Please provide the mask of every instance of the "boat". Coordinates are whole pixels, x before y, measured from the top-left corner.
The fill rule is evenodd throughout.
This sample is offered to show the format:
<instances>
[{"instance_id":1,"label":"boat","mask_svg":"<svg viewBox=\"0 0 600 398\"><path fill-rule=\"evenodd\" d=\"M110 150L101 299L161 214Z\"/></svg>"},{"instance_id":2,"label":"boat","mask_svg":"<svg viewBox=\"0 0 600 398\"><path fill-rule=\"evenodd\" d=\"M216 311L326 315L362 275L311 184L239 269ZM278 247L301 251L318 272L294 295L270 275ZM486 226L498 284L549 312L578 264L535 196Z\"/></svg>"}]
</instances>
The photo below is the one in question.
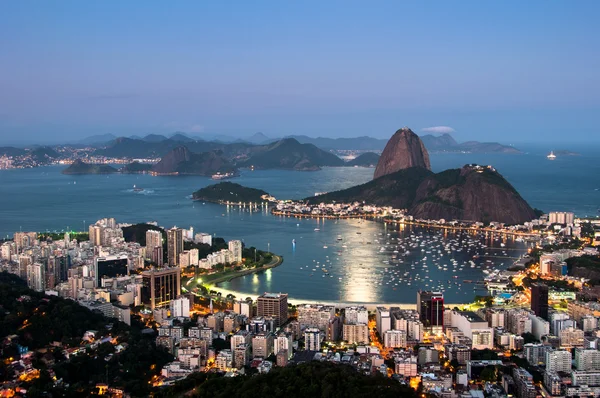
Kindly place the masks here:
<instances>
[{"instance_id":1,"label":"boat","mask_svg":"<svg viewBox=\"0 0 600 398\"><path fill-rule=\"evenodd\" d=\"M324 245L323 248L326 249L329 247L326 245Z\"/></svg>"},{"instance_id":2,"label":"boat","mask_svg":"<svg viewBox=\"0 0 600 398\"><path fill-rule=\"evenodd\" d=\"M340 235L338 235L337 238L338 241L341 241L342 240L342 236Z\"/></svg>"},{"instance_id":3,"label":"boat","mask_svg":"<svg viewBox=\"0 0 600 398\"><path fill-rule=\"evenodd\" d=\"M547 154L547 159L551 160L555 160L556 159L556 155L555 155L552 150L548 156Z\"/></svg>"},{"instance_id":4,"label":"boat","mask_svg":"<svg viewBox=\"0 0 600 398\"><path fill-rule=\"evenodd\" d=\"M140 188L135 185L133 187L133 191L136 192L141 192L145 190L142 188Z\"/></svg>"},{"instance_id":5,"label":"boat","mask_svg":"<svg viewBox=\"0 0 600 398\"><path fill-rule=\"evenodd\" d=\"M293 245L297 244L296 243L296 241L294 238L292 241Z\"/></svg>"},{"instance_id":6,"label":"boat","mask_svg":"<svg viewBox=\"0 0 600 398\"><path fill-rule=\"evenodd\" d=\"M320 229L319 228L315 228L314 231L320 231Z\"/></svg>"}]
</instances>

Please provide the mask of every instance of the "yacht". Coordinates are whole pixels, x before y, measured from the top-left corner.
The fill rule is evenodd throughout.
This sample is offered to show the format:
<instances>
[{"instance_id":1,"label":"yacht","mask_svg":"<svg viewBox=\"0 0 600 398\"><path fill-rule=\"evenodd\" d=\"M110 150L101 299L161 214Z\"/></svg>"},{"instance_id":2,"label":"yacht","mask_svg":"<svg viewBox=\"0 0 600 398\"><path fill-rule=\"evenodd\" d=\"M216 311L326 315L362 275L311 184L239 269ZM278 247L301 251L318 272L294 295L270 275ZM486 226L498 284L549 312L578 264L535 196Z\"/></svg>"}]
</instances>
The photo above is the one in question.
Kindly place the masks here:
<instances>
[{"instance_id":1,"label":"yacht","mask_svg":"<svg viewBox=\"0 0 600 398\"><path fill-rule=\"evenodd\" d=\"M556 155L553 152L552 150L548 156L547 154L547 158L550 160L554 160L556 159Z\"/></svg>"}]
</instances>

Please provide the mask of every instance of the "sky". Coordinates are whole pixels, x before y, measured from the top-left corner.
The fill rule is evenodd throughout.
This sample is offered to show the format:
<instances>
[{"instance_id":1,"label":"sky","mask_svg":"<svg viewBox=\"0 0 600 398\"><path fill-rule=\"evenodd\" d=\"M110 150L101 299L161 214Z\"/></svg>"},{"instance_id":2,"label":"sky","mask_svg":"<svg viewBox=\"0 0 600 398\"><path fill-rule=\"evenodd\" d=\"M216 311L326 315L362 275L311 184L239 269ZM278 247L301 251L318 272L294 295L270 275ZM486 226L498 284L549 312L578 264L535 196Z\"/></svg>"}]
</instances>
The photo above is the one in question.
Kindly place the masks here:
<instances>
[{"instance_id":1,"label":"sky","mask_svg":"<svg viewBox=\"0 0 600 398\"><path fill-rule=\"evenodd\" d=\"M598 1L440 1L418 2L380 1L188 1L166 2L144 1L71 1L33 2L8 0L0 2L0 144L66 142L100 134L123 136L181 131L200 136L219 134L242 137L261 132L270 137L298 134L329 137L372 136L385 139L400 127L409 126L417 133L450 131L457 140L499 141L505 144L538 141L600 141L600 30Z\"/></svg>"}]
</instances>

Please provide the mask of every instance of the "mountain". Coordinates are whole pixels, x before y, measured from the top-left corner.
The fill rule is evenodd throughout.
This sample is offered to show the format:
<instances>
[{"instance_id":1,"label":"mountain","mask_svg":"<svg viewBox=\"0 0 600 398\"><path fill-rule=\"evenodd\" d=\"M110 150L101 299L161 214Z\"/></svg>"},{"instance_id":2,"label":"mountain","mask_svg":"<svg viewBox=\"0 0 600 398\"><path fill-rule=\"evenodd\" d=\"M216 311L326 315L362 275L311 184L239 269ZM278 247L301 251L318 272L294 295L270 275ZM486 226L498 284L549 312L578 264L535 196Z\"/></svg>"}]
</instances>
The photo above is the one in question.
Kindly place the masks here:
<instances>
[{"instance_id":1,"label":"mountain","mask_svg":"<svg viewBox=\"0 0 600 398\"><path fill-rule=\"evenodd\" d=\"M114 140L118 137L112 134L104 134L102 135L96 135L85 138L77 142L78 144L91 145L97 145L109 143L109 142Z\"/></svg>"},{"instance_id":2,"label":"mountain","mask_svg":"<svg viewBox=\"0 0 600 398\"><path fill-rule=\"evenodd\" d=\"M413 167L388 174L362 185L306 199L309 203L350 202L363 202L380 206L391 206L395 208L407 209L408 213L418 219L479 221L484 222L496 221L508 224L519 224L536 218L535 212L510 184L493 168L474 165L467 165L460 169L451 169L436 174L422 167Z\"/></svg>"},{"instance_id":3,"label":"mountain","mask_svg":"<svg viewBox=\"0 0 600 398\"><path fill-rule=\"evenodd\" d=\"M168 138L162 135L154 134L149 134L142 138L143 142L144 141L152 143L158 143L164 141L166 141Z\"/></svg>"},{"instance_id":4,"label":"mountain","mask_svg":"<svg viewBox=\"0 0 600 398\"><path fill-rule=\"evenodd\" d=\"M321 166L344 166L343 160L333 154L322 150L311 144L302 144L295 139L291 138L286 138L271 144L253 148L247 160L237 163L242 167L254 167L260 169L287 169L304 171L319 170Z\"/></svg>"},{"instance_id":5,"label":"mountain","mask_svg":"<svg viewBox=\"0 0 600 398\"><path fill-rule=\"evenodd\" d=\"M74 175L85 174L107 174L116 173L118 170L108 165L100 164L89 164L84 162L80 159L77 159L68 167L62 171L62 174Z\"/></svg>"},{"instance_id":6,"label":"mountain","mask_svg":"<svg viewBox=\"0 0 600 398\"><path fill-rule=\"evenodd\" d=\"M259 189L245 187L239 184L230 182L223 182L211 185L203 188L193 193L192 198L196 200L219 203L231 202L236 203L243 202L241 203L260 202L264 201L263 196L268 196L268 193Z\"/></svg>"},{"instance_id":7,"label":"mountain","mask_svg":"<svg viewBox=\"0 0 600 398\"><path fill-rule=\"evenodd\" d=\"M387 140L383 139L378 139L366 136L351 138L329 138L319 137L315 138L302 135L291 135L284 138L294 138L299 142L312 144L324 150L382 150L385 146Z\"/></svg>"},{"instance_id":8,"label":"mountain","mask_svg":"<svg viewBox=\"0 0 600 398\"><path fill-rule=\"evenodd\" d=\"M347 166L374 167L375 167L380 159L380 155L372 152L365 152L360 155L354 159L351 160L346 163Z\"/></svg>"},{"instance_id":9,"label":"mountain","mask_svg":"<svg viewBox=\"0 0 600 398\"><path fill-rule=\"evenodd\" d=\"M457 146L458 144L451 135L447 134L447 133L439 136L429 135L425 135L420 137L423 143L428 151L443 151L453 147Z\"/></svg>"},{"instance_id":10,"label":"mountain","mask_svg":"<svg viewBox=\"0 0 600 398\"><path fill-rule=\"evenodd\" d=\"M58 159L61 155L55 151L55 150L49 147L37 147L37 148L30 150L30 155L35 161L39 163L43 163L54 159Z\"/></svg>"},{"instance_id":11,"label":"mountain","mask_svg":"<svg viewBox=\"0 0 600 398\"><path fill-rule=\"evenodd\" d=\"M175 133L169 137L170 140L187 143L196 141L195 139L191 138L183 133Z\"/></svg>"},{"instance_id":12,"label":"mountain","mask_svg":"<svg viewBox=\"0 0 600 398\"><path fill-rule=\"evenodd\" d=\"M173 174L210 176L218 172L224 173L236 171L234 165L223 157L221 152L217 151L198 153L192 153L186 146L179 146L166 155L156 164L152 167L151 172L159 174Z\"/></svg>"},{"instance_id":13,"label":"mountain","mask_svg":"<svg viewBox=\"0 0 600 398\"><path fill-rule=\"evenodd\" d=\"M521 153L521 151L511 146L504 145L494 142L490 142L484 143L476 141L469 141L461 143L456 142L452 136L448 134L443 134L439 136L429 135L421 136L421 140L429 152L457 152L480 153Z\"/></svg>"},{"instance_id":14,"label":"mountain","mask_svg":"<svg viewBox=\"0 0 600 398\"><path fill-rule=\"evenodd\" d=\"M269 137L268 137L261 132L257 132L251 136L244 140L244 141L255 144L264 144L270 141Z\"/></svg>"},{"instance_id":15,"label":"mountain","mask_svg":"<svg viewBox=\"0 0 600 398\"><path fill-rule=\"evenodd\" d=\"M385 175L393 173L403 169L414 167L421 167L429 170L431 169L428 152L419 137L407 127L405 127L395 132L386 145L379 159L374 175L375 179Z\"/></svg>"},{"instance_id":16,"label":"mountain","mask_svg":"<svg viewBox=\"0 0 600 398\"><path fill-rule=\"evenodd\" d=\"M0 147L0 156L14 157L19 156L25 155L27 152L26 150L20 148L10 147Z\"/></svg>"}]
</instances>

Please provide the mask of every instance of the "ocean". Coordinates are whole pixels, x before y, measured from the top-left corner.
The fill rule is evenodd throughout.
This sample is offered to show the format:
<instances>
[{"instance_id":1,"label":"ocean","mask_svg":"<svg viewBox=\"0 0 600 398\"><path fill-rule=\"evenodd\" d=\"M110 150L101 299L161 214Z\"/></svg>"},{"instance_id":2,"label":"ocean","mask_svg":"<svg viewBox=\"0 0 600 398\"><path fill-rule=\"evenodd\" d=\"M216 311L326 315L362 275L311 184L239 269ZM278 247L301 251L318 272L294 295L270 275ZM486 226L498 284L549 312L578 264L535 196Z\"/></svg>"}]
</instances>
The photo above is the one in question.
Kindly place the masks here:
<instances>
[{"instance_id":1,"label":"ocean","mask_svg":"<svg viewBox=\"0 0 600 398\"><path fill-rule=\"evenodd\" d=\"M273 216L265 212L251 213L214 204L194 202L189 197L196 189L215 183L208 178L191 176L107 175L68 176L60 173L65 166L51 166L42 168L0 171L0 236L9 237L16 231L54 231L81 230L102 217L115 217L118 222L132 223L154 221L165 227L178 226L231 239L242 239L245 243L283 255L284 263L279 267L222 284L224 288L252 296L267 291L285 292L297 299L374 303L414 303L417 289L443 288L446 301L451 303L468 302L478 293L476 286L465 281L482 279L486 271L507 266L527 249L524 243L488 237L453 235L439 235L438 231L415 228L398 230L376 222L299 220ZM581 156L565 156L549 162L545 148L526 148L527 153L520 155L486 154L431 154L432 170L439 171L471 163L490 164L497 168L532 206L547 211L573 211L579 216L597 216L600 203L600 167L591 148L584 149ZM316 172L298 172L278 170L246 171L234 181L243 185L263 189L278 198L299 198L344 188L369 181L375 170L366 168L326 168ZM471 249L460 252L451 248L460 240L471 244ZM418 247L403 256L407 242L418 243ZM143 188L143 192L134 192L133 185Z\"/></svg>"}]
</instances>

